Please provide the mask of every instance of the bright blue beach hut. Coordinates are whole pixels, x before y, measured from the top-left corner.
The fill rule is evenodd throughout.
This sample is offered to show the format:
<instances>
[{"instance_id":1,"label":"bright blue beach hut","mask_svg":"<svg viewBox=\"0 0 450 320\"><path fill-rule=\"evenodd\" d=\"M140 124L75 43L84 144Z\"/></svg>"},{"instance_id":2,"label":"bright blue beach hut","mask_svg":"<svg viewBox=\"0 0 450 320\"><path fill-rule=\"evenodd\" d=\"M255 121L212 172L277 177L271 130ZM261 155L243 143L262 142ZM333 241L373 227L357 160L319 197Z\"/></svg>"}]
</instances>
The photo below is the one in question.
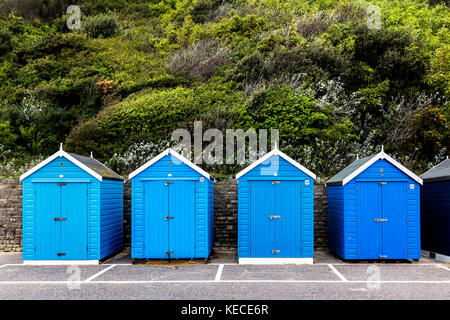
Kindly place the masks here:
<instances>
[{"instance_id":1,"label":"bright blue beach hut","mask_svg":"<svg viewBox=\"0 0 450 320\"><path fill-rule=\"evenodd\" d=\"M313 245L314 241L313 228L314 182L316 175L276 148L237 174L238 184L238 256L240 264L311 264L313 260Z\"/></svg>"},{"instance_id":2,"label":"bright blue beach hut","mask_svg":"<svg viewBox=\"0 0 450 320\"><path fill-rule=\"evenodd\" d=\"M328 209L328 238L329 248L335 253L344 259L420 259L421 255L420 234L420 188L422 180L383 151L377 154L356 160L336 175L327 181Z\"/></svg>"},{"instance_id":3,"label":"bright blue beach hut","mask_svg":"<svg viewBox=\"0 0 450 320\"><path fill-rule=\"evenodd\" d=\"M62 146L59 151L25 173L20 178L23 184L23 259L25 264L97 264L100 260L113 254L123 248L123 178L92 157L86 157L63 151Z\"/></svg>"},{"instance_id":4,"label":"bright blue beach hut","mask_svg":"<svg viewBox=\"0 0 450 320\"><path fill-rule=\"evenodd\" d=\"M439 259L450 263L450 160L448 158L425 173L421 177L423 180L423 186L421 190L421 214L422 236L422 248L433 253Z\"/></svg>"},{"instance_id":5,"label":"bright blue beach hut","mask_svg":"<svg viewBox=\"0 0 450 320\"><path fill-rule=\"evenodd\" d=\"M186 158L169 148L129 175L132 186L132 259L183 259L208 258L213 246L214 233L213 228L214 219L213 202L213 196L214 178Z\"/></svg>"}]
</instances>

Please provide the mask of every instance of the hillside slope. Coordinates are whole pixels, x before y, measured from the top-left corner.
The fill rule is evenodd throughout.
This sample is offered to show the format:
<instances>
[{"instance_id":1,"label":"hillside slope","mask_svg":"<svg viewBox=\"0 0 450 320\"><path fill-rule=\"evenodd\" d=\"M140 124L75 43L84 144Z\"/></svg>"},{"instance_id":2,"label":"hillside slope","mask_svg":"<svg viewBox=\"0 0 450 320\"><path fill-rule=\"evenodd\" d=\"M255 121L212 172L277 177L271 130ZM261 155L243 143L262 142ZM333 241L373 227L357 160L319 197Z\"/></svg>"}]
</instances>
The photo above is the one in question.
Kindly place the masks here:
<instances>
[{"instance_id":1,"label":"hillside slope","mask_svg":"<svg viewBox=\"0 0 450 320\"><path fill-rule=\"evenodd\" d=\"M193 121L202 120L203 129L216 128L224 132L228 128L280 128L281 149L321 176L330 176L344 167L358 155L363 156L379 150L380 145L418 173L449 154L450 138L449 120L450 116L450 56L449 9L444 1L407 0L352 1L309 0L246 0L74 1L81 9L81 29L69 30L66 23L69 16L65 14L68 3L64 0L0 0L0 167L2 176L17 175L36 162L54 152L62 140L67 150L85 154L93 150L95 156L125 175L168 145L172 130L184 127L193 132ZM231 174L240 169L234 166L214 165L205 168L220 174Z\"/></svg>"}]
</instances>

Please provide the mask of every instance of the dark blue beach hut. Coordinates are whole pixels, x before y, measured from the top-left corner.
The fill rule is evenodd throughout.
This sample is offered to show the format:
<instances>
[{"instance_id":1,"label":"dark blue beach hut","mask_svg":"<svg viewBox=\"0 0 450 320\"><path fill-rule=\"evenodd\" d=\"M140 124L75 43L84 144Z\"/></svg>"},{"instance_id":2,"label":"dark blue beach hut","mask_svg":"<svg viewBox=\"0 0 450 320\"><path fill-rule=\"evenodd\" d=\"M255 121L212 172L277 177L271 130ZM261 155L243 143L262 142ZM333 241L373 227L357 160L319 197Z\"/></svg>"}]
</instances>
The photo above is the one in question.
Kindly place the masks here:
<instances>
[{"instance_id":1,"label":"dark blue beach hut","mask_svg":"<svg viewBox=\"0 0 450 320\"><path fill-rule=\"evenodd\" d=\"M336 175L327 181L328 209L328 238L329 248L336 254L345 259L420 259L421 255L420 236L420 187L422 180L383 151L375 155L356 160Z\"/></svg>"},{"instance_id":2,"label":"dark blue beach hut","mask_svg":"<svg viewBox=\"0 0 450 320\"><path fill-rule=\"evenodd\" d=\"M422 247L426 250L435 253L437 258L450 263L450 160L448 158L425 173L421 177L423 180L423 186L421 192L421 214L422 236Z\"/></svg>"},{"instance_id":3,"label":"dark blue beach hut","mask_svg":"<svg viewBox=\"0 0 450 320\"><path fill-rule=\"evenodd\" d=\"M316 175L276 148L237 174L238 184L238 251L239 263L244 264L313 264L313 203L313 187Z\"/></svg>"},{"instance_id":4,"label":"dark blue beach hut","mask_svg":"<svg viewBox=\"0 0 450 320\"><path fill-rule=\"evenodd\" d=\"M213 195L214 179L206 172L172 149L168 149L129 175L132 186L132 259L161 259L208 258L213 246L213 223L214 219L213 206Z\"/></svg>"},{"instance_id":5,"label":"dark blue beach hut","mask_svg":"<svg viewBox=\"0 0 450 320\"><path fill-rule=\"evenodd\" d=\"M25 173L20 178L23 184L23 259L25 264L96 264L102 259L114 253L123 248L123 178L92 157L86 157L63 151L62 146L59 151Z\"/></svg>"}]
</instances>

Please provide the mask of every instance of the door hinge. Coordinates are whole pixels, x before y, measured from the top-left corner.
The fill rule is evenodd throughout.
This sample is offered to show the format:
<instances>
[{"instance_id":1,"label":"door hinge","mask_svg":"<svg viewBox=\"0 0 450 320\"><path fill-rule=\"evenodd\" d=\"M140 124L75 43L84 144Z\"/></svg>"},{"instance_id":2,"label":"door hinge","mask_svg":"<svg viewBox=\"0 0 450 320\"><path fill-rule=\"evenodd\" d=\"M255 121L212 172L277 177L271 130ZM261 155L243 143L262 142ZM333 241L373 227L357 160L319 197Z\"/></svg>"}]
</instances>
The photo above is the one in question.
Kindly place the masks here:
<instances>
[{"instance_id":1,"label":"door hinge","mask_svg":"<svg viewBox=\"0 0 450 320\"><path fill-rule=\"evenodd\" d=\"M86 251L88 251L88 246L86 246Z\"/></svg>"},{"instance_id":2,"label":"door hinge","mask_svg":"<svg viewBox=\"0 0 450 320\"><path fill-rule=\"evenodd\" d=\"M173 216L165 216L165 220L168 220L176 218Z\"/></svg>"},{"instance_id":3,"label":"door hinge","mask_svg":"<svg viewBox=\"0 0 450 320\"><path fill-rule=\"evenodd\" d=\"M357 255L359 255L359 248L357 251Z\"/></svg>"},{"instance_id":4,"label":"door hinge","mask_svg":"<svg viewBox=\"0 0 450 320\"><path fill-rule=\"evenodd\" d=\"M57 253L57 256L64 256L67 254L65 253Z\"/></svg>"},{"instance_id":5,"label":"door hinge","mask_svg":"<svg viewBox=\"0 0 450 320\"><path fill-rule=\"evenodd\" d=\"M278 215L270 215L272 216L268 216L268 217L270 220L275 219L279 219L282 217Z\"/></svg>"},{"instance_id":6,"label":"door hinge","mask_svg":"<svg viewBox=\"0 0 450 320\"><path fill-rule=\"evenodd\" d=\"M406 218L406 223L408 223L408 218Z\"/></svg>"},{"instance_id":7,"label":"door hinge","mask_svg":"<svg viewBox=\"0 0 450 320\"><path fill-rule=\"evenodd\" d=\"M376 223L377 221L377 223L380 222L386 222L389 220L387 219L374 219Z\"/></svg>"},{"instance_id":8,"label":"door hinge","mask_svg":"<svg viewBox=\"0 0 450 320\"><path fill-rule=\"evenodd\" d=\"M65 183L61 182L56 184L59 186L64 186L67 184Z\"/></svg>"},{"instance_id":9,"label":"door hinge","mask_svg":"<svg viewBox=\"0 0 450 320\"><path fill-rule=\"evenodd\" d=\"M56 221L66 221L67 219L68 218L56 217L53 219Z\"/></svg>"},{"instance_id":10,"label":"door hinge","mask_svg":"<svg viewBox=\"0 0 450 320\"><path fill-rule=\"evenodd\" d=\"M280 250L272 250L272 255L277 254L275 253L280 253Z\"/></svg>"},{"instance_id":11,"label":"door hinge","mask_svg":"<svg viewBox=\"0 0 450 320\"><path fill-rule=\"evenodd\" d=\"M359 223L359 218L357 216L356 222Z\"/></svg>"},{"instance_id":12,"label":"door hinge","mask_svg":"<svg viewBox=\"0 0 450 320\"><path fill-rule=\"evenodd\" d=\"M358 186L356 186L356 193L358 190Z\"/></svg>"}]
</instances>

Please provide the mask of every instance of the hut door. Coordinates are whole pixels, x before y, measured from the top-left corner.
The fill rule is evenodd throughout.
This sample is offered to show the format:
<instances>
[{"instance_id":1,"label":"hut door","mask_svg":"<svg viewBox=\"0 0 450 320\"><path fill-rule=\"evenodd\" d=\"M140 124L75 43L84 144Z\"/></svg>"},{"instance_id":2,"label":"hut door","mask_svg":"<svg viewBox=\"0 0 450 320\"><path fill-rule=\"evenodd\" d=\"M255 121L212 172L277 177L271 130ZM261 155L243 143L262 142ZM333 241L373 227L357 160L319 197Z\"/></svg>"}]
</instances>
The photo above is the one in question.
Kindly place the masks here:
<instances>
[{"instance_id":1,"label":"hut door","mask_svg":"<svg viewBox=\"0 0 450 320\"><path fill-rule=\"evenodd\" d=\"M87 217L88 199L87 184L83 183L68 183L59 185L61 198L61 211L60 215L61 219L60 223L61 233L61 238L60 252L65 255L60 258L68 260L83 260L87 259L88 248L87 243Z\"/></svg>"},{"instance_id":2,"label":"hut door","mask_svg":"<svg viewBox=\"0 0 450 320\"><path fill-rule=\"evenodd\" d=\"M145 225L145 232L144 247L146 257L157 258L167 258L166 253L169 249L168 241L169 239L169 227L167 218L168 214L168 188L165 181L161 181L156 181L144 182L144 205L145 215L144 219Z\"/></svg>"},{"instance_id":3,"label":"hut door","mask_svg":"<svg viewBox=\"0 0 450 320\"><path fill-rule=\"evenodd\" d=\"M300 181L270 180L268 181L257 181L251 182L251 252L253 257L267 257L272 258L301 257L301 198Z\"/></svg>"},{"instance_id":4,"label":"hut door","mask_svg":"<svg viewBox=\"0 0 450 320\"><path fill-rule=\"evenodd\" d=\"M36 211L35 215L36 223L36 241L35 243L36 259L41 260L57 260L58 258L57 254L60 249L60 223L55 221L55 217L60 217L60 188L54 183L35 183L36 203Z\"/></svg>"},{"instance_id":5,"label":"hut door","mask_svg":"<svg viewBox=\"0 0 450 320\"><path fill-rule=\"evenodd\" d=\"M390 258L399 259L407 257L407 207L406 190L407 184L404 182L381 182L358 182L358 193L360 217L360 237L359 254L360 258L375 259L388 259Z\"/></svg>"},{"instance_id":6,"label":"hut door","mask_svg":"<svg viewBox=\"0 0 450 320\"><path fill-rule=\"evenodd\" d=\"M301 201L302 196L301 191L301 181L279 181L275 186L277 214L280 218L275 220L276 228L276 243L277 249L281 251L278 253L279 257L290 258L301 257L302 241L301 237L302 233L301 218L302 214Z\"/></svg>"},{"instance_id":7,"label":"hut door","mask_svg":"<svg viewBox=\"0 0 450 320\"><path fill-rule=\"evenodd\" d=\"M195 255L195 181L165 180L151 181L145 183L145 253L146 257L157 258L193 258Z\"/></svg>"},{"instance_id":8,"label":"hut door","mask_svg":"<svg viewBox=\"0 0 450 320\"><path fill-rule=\"evenodd\" d=\"M359 227L360 225L359 235L360 241L358 250L360 258L365 259L379 259L379 256L382 255L382 227L381 223L376 222L376 219L380 219L382 216L382 200L381 185L376 182L358 182L358 206L360 215L359 220Z\"/></svg>"},{"instance_id":9,"label":"hut door","mask_svg":"<svg viewBox=\"0 0 450 320\"><path fill-rule=\"evenodd\" d=\"M251 257L271 258L277 256L277 250L279 250L276 246L275 240L276 224L277 217L275 201L275 185L270 181L252 181L250 184L250 205L251 209L250 220L251 235L250 244Z\"/></svg>"},{"instance_id":10,"label":"hut door","mask_svg":"<svg viewBox=\"0 0 450 320\"><path fill-rule=\"evenodd\" d=\"M382 229L382 258L391 258L400 259L407 258L407 224L406 220L407 216L407 182L388 182L381 185L382 193L382 222L380 222Z\"/></svg>"},{"instance_id":11,"label":"hut door","mask_svg":"<svg viewBox=\"0 0 450 320\"><path fill-rule=\"evenodd\" d=\"M193 258L195 254L195 181L182 181L178 180L171 183L167 184L169 197L168 206L168 248L169 253L166 257L171 258Z\"/></svg>"},{"instance_id":12,"label":"hut door","mask_svg":"<svg viewBox=\"0 0 450 320\"><path fill-rule=\"evenodd\" d=\"M36 258L44 260L85 260L87 257L87 185L82 183L36 183Z\"/></svg>"}]
</instances>

